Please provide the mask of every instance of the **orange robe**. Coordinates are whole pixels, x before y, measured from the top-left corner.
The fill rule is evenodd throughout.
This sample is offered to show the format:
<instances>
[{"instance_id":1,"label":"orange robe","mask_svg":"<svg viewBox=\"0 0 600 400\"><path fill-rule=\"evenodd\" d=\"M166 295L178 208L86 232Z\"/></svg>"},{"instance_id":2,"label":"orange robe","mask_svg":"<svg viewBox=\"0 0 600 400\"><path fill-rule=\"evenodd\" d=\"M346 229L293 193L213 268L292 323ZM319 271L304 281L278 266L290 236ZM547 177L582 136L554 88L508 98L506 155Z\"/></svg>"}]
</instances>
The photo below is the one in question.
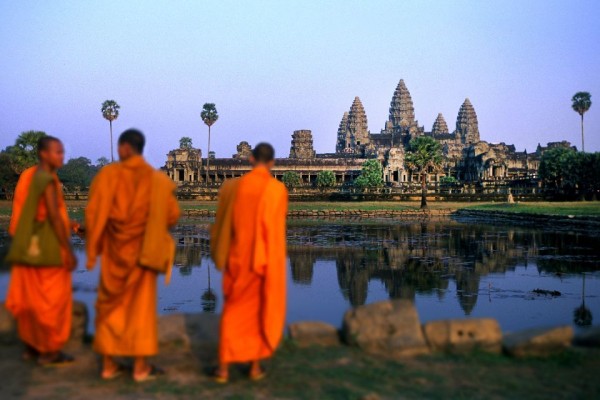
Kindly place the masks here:
<instances>
[{"instance_id":1,"label":"orange robe","mask_svg":"<svg viewBox=\"0 0 600 400\"><path fill-rule=\"evenodd\" d=\"M94 180L90 189L89 203L86 209L86 243L89 269L94 267L97 257L101 258L100 281L96 306L96 332L93 349L100 354L119 356L150 356L158 353L157 324L157 271L140 266L140 259L144 258L143 250L147 241L163 244L152 248L155 257L171 261L174 255L174 244L167 230L176 223L179 216L179 209L174 195L175 185L167 176L151 167L141 156L135 156L125 161L105 166ZM163 215L164 219L148 218L156 214ZM162 236L148 238L148 232ZM159 207L158 213L152 210Z\"/></svg>"},{"instance_id":2,"label":"orange robe","mask_svg":"<svg viewBox=\"0 0 600 400\"><path fill-rule=\"evenodd\" d=\"M233 213L231 219L231 227L228 233L214 228L213 232L221 231L221 235L212 237L211 240L230 240L228 260L224 270L223 289L225 300L220 331L219 355L221 362L245 362L270 357L278 346L284 331L286 300L286 222L288 195L284 185L272 177L265 167L258 167L238 180L233 202ZM220 207L227 207L221 200ZM224 223L217 220L216 225Z\"/></svg>"},{"instance_id":3,"label":"orange robe","mask_svg":"<svg viewBox=\"0 0 600 400\"><path fill-rule=\"evenodd\" d=\"M70 271L63 266L49 267L33 267L14 264L12 269L6 302L6 308L13 314L17 321L19 335L22 341L42 353L58 352L69 339L71 329L72 309L72 284ZM28 195L30 184L38 166L36 166L24 171L21 175L15 190L9 233L14 236L22 209ZM58 200L59 212L68 231L70 224L60 184L56 177L56 184L58 188ZM39 202L36 219L43 220L47 218L47 211L46 204L43 200Z\"/></svg>"}]
</instances>

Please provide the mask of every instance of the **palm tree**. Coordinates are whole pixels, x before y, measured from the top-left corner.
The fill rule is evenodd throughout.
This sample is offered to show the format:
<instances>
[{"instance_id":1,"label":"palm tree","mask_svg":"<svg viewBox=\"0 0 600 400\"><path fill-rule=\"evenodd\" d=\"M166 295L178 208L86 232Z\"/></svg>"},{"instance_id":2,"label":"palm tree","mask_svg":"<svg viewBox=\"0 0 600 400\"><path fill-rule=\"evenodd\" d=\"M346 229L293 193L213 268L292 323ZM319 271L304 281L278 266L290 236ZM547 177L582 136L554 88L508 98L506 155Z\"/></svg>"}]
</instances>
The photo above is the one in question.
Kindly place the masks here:
<instances>
[{"instance_id":1,"label":"palm tree","mask_svg":"<svg viewBox=\"0 0 600 400\"><path fill-rule=\"evenodd\" d=\"M209 169L210 152L210 148L211 126L219 119L218 113L216 107L214 103L205 103L202 110L200 115L202 120L208 127L208 148L206 158L207 162L206 167L206 185L208 185Z\"/></svg>"},{"instance_id":2,"label":"palm tree","mask_svg":"<svg viewBox=\"0 0 600 400\"><path fill-rule=\"evenodd\" d=\"M105 100L102 104L101 110L103 117L109 121L110 129L110 140L111 158L111 162L114 162L113 145L112 125L112 121L117 119L119 115L119 111L120 107L114 100Z\"/></svg>"},{"instance_id":3,"label":"palm tree","mask_svg":"<svg viewBox=\"0 0 600 400\"><path fill-rule=\"evenodd\" d=\"M572 106L573 110L577 112L581 117L581 124L582 146L582 152L585 152L584 141L584 113L588 111L592 104L591 99L591 94L588 92L577 92L572 98Z\"/></svg>"},{"instance_id":4,"label":"palm tree","mask_svg":"<svg viewBox=\"0 0 600 400\"><path fill-rule=\"evenodd\" d=\"M441 144L431 137L425 136L420 136L411 140L409 144L409 150L405 157L405 161L408 168L415 171L420 174L422 191L421 202L421 209L427 208L426 193L427 195L426 179L427 173L440 171L443 158Z\"/></svg>"}]
</instances>

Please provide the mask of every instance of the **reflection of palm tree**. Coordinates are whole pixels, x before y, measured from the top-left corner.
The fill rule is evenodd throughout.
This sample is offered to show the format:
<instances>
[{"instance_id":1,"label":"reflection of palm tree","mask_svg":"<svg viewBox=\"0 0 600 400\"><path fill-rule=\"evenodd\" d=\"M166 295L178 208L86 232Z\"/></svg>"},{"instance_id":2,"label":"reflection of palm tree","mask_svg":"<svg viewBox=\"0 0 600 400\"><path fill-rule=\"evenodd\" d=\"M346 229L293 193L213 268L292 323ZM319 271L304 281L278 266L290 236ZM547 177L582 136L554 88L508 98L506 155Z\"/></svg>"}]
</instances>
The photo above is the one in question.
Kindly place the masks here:
<instances>
[{"instance_id":1,"label":"reflection of palm tree","mask_svg":"<svg viewBox=\"0 0 600 400\"><path fill-rule=\"evenodd\" d=\"M217 296L211 288L211 283L210 270L211 268L210 263L207 263L208 277L208 289L204 291L201 297L202 303L202 308L204 312L211 313L215 314L217 301Z\"/></svg>"},{"instance_id":2,"label":"reflection of palm tree","mask_svg":"<svg viewBox=\"0 0 600 400\"><path fill-rule=\"evenodd\" d=\"M585 302L585 273L583 273L582 294L582 304L574 310L573 315L574 313L574 323L579 326L591 326L593 318L591 311L586 307Z\"/></svg>"}]
</instances>

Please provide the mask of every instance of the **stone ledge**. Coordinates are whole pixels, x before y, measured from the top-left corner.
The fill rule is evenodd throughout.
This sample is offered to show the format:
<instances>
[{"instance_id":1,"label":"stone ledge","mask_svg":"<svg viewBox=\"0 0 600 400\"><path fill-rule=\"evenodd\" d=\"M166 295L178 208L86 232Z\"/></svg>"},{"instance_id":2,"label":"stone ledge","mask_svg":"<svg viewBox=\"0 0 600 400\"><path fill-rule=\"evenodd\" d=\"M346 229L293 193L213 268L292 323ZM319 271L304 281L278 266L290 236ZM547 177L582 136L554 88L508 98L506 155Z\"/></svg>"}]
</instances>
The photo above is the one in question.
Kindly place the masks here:
<instances>
[{"instance_id":1,"label":"stone ledge","mask_svg":"<svg viewBox=\"0 0 600 400\"><path fill-rule=\"evenodd\" d=\"M428 322L423 327L424 334L429 346L432 351L438 351L450 353L464 353L477 350L499 354L502 349L502 333L499 325L497 321L493 319L462 319L460 320L444 320Z\"/></svg>"},{"instance_id":2,"label":"stone ledge","mask_svg":"<svg viewBox=\"0 0 600 400\"><path fill-rule=\"evenodd\" d=\"M515 357L540 356L547 356L561 352L570 347L573 340L574 333L572 326L561 326L552 328L538 328L530 329L506 335L503 340L503 348L506 353Z\"/></svg>"},{"instance_id":3,"label":"stone ledge","mask_svg":"<svg viewBox=\"0 0 600 400\"><path fill-rule=\"evenodd\" d=\"M305 321L289 324L289 330L290 338L296 342L299 347L320 346L336 346L340 344L339 332L334 326L323 322L315 321Z\"/></svg>"}]
</instances>

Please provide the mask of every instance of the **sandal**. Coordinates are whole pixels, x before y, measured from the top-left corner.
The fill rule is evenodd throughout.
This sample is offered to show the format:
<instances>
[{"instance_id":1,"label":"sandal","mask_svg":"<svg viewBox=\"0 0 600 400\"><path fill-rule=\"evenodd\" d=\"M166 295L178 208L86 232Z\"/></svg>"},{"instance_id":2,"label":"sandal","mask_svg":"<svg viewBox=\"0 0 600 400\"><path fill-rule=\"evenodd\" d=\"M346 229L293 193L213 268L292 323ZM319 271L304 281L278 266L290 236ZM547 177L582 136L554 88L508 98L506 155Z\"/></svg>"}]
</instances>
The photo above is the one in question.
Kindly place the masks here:
<instances>
[{"instance_id":1,"label":"sandal","mask_svg":"<svg viewBox=\"0 0 600 400\"><path fill-rule=\"evenodd\" d=\"M249 377L251 381L255 381L255 382L263 380L267 375L266 371L262 369L257 373L251 374L250 373Z\"/></svg>"},{"instance_id":2,"label":"sandal","mask_svg":"<svg viewBox=\"0 0 600 400\"><path fill-rule=\"evenodd\" d=\"M116 368L108 374L103 370L101 374L101 379L107 381L113 380L121 376L126 371L126 367L122 366L124 365L117 364Z\"/></svg>"},{"instance_id":3,"label":"sandal","mask_svg":"<svg viewBox=\"0 0 600 400\"><path fill-rule=\"evenodd\" d=\"M38 365L45 367L61 367L69 365L74 363L75 358L62 352L60 352L52 359L48 360L44 360L43 356L38 359Z\"/></svg>"},{"instance_id":4,"label":"sandal","mask_svg":"<svg viewBox=\"0 0 600 400\"><path fill-rule=\"evenodd\" d=\"M134 374L133 378L136 383L142 383L144 382L156 380L159 376L165 375L165 371L153 365L150 365L150 371L146 374L143 376L137 376Z\"/></svg>"}]
</instances>

